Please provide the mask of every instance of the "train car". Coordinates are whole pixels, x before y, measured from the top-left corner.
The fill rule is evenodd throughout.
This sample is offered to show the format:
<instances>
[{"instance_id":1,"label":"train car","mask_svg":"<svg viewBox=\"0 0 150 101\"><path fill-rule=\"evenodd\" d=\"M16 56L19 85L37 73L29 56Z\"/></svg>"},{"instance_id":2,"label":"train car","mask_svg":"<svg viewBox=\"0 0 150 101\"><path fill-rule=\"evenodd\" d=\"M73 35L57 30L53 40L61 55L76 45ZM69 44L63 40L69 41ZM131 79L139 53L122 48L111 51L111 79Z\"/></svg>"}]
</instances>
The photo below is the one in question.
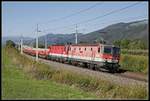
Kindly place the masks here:
<instances>
[{"instance_id":1,"label":"train car","mask_svg":"<svg viewBox=\"0 0 150 101\"><path fill-rule=\"evenodd\" d=\"M49 50L50 49L45 49L39 48L38 51L38 56L42 58L45 58L46 60Z\"/></svg>"},{"instance_id":2,"label":"train car","mask_svg":"<svg viewBox=\"0 0 150 101\"><path fill-rule=\"evenodd\" d=\"M88 67L89 68L100 70L98 69L103 68L110 71L110 72L114 72L118 70L119 64L120 54L120 50L119 48L112 45L98 44L79 44L75 45L70 45L68 53L68 57L70 62L82 63Z\"/></svg>"},{"instance_id":3,"label":"train car","mask_svg":"<svg viewBox=\"0 0 150 101\"><path fill-rule=\"evenodd\" d=\"M57 61L64 62L66 56L64 55L66 55L65 52L65 46L63 45L52 45L48 47L49 51L48 54L49 52L47 59L49 59Z\"/></svg>"},{"instance_id":4,"label":"train car","mask_svg":"<svg viewBox=\"0 0 150 101\"><path fill-rule=\"evenodd\" d=\"M38 56L41 58L46 58L48 54L49 49L37 48L39 49L34 48L33 47L30 51L31 54L29 55L36 56L36 50L38 52Z\"/></svg>"},{"instance_id":5,"label":"train car","mask_svg":"<svg viewBox=\"0 0 150 101\"><path fill-rule=\"evenodd\" d=\"M32 48L28 46L23 46L23 52L27 54L31 55L32 51Z\"/></svg>"},{"instance_id":6,"label":"train car","mask_svg":"<svg viewBox=\"0 0 150 101\"><path fill-rule=\"evenodd\" d=\"M36 56L36 50L35 49L31 49L30 52L31 54L29 55Z\"/></svg>"}]
</instances>

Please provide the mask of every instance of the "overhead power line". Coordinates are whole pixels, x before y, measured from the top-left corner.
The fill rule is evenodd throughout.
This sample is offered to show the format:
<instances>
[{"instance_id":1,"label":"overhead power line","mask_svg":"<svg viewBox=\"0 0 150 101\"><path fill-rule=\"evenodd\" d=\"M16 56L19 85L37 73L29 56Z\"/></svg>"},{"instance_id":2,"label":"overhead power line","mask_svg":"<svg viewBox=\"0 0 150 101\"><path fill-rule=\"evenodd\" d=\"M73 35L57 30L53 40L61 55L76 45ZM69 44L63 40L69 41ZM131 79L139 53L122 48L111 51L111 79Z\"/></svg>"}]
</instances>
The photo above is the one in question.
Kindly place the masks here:
<instances>
[{"instance_id":1,"label":"overhead power line","mask_svg":"<svg viewBox=\"0 0 150 101\"><path fill-rule=\"evenodd\" d=\"M47 31L51 29L55 30L56 29L64 28L69 26L73 26L73 25L85 23L96 20L97 19L99 19L109 15L114 14L116 13L124 10L132 7L141 3L143 2L138 2L133 4L132 4L122 8L115 10L112 11L100 16L98 16L94 18L86 20L73 24L69 25L56 28L49 28L43 31Z\"/></svg>"},{"instance_id":2,"label":"overhead power line","mask_svg":"<svg viewBox=\"0 0 150 101\"><path fill-rule=\"evenodd\" d=\"M87 8L81 10L72 14L59 18L54 19L46 22L44 23L38 23L40 24L44 24L52 22L57 21L63 20L76 15L80 14L89 10L97 6L98 5L103 4L99 2L100 3L97 3Z\"/></svg>"},{"instance_id":3,"label":"overhead power line","mask_svg":"<svg viewBox=\"0 0 150 101\"><path fill-rule=\"evenodd\" d=\"M88 20L82 21L76 24L86 23L90 21L96 20L97 19L102 18L109 15L116 13L117 13L124 10L139 4L142 2L137 2L139 3L135 3L128 6L124 7L120 9L114 10L103 15L99 16L96 17Z\"/></svg>"},{"instance_id":4,"label":"overhead power line","mask_svg":"<svg viewBox=\"0 0 150 101\"><path fill-rule=\"evenodd\" d=\"M139 16L134 16L120 19L119 20L124 21L122 20L132 19L136 19L146 16L144 15L145 16L141 15ZM94 31L98 28L100 28L98 24L95 24L91 25L86 25L89 26L93 26L91 27L95 26L94 29L96 29L87 33L89 33ZM118 22L119 24L118 19L116 20L111 20L114 22ZM102 22L102 24L108 24L107 22ZM111 25L109 24L109 25L105 25L107 26ZM112 24L113 24L113 23L112 22Z\"/></svg>"}]
</instances>

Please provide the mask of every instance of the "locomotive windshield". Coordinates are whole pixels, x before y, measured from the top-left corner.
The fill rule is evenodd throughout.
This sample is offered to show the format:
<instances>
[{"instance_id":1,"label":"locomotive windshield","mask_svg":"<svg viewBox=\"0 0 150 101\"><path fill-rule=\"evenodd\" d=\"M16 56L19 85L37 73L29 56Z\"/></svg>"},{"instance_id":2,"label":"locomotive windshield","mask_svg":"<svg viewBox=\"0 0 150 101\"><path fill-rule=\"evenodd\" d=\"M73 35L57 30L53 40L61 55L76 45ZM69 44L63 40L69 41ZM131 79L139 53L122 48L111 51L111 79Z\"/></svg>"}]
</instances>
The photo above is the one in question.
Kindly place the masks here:
<instances>
[{"instance_id":1,"label":"locomotive windshield","mask_svg":"<svg viewBox=\"0 0 150 101\"><path fill-rule=\"evenodd\" d=\"M113 47L113 54L118 55L120 54L120 48L116 47Z\"/></svg>"},{"instance_id":2,"label":"locomotive windshield","mask_svg":"<svg viewBox=\"0 0 150 101\"><path fill-rule=\"evenodd\" d=\"M106 47L105 45L104 49L104 53L109 54L113 53L112 52L112 47Z\"/></svg>"},{"instance_id":3,"label":"locomotive windshield","mask_svg":"<svg viewBox=\"0 0 150 101\"><path fill-rule=\"evenodd\" d=\"M108 46L104 46L104 53L107 54L119 55L120 53L120 48L116 47Z\"/></svg>"}]
</instances>

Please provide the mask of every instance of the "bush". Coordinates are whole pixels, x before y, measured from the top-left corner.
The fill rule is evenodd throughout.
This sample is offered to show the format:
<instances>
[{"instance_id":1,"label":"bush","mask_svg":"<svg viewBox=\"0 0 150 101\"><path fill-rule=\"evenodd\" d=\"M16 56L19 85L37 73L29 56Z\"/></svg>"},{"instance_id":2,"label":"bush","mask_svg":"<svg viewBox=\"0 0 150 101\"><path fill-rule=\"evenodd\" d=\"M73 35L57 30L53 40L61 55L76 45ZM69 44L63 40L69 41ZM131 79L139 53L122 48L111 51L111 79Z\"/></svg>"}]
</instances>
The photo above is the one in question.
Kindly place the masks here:
<instances>
[{"instance_id":1,"label":"bush","mask_svg":"<svg viewBox=\"0 0 150 101\"><path fill-rule=\"evenodd\" d=\"M9 40L6 41L6 46L9 47L15 47L15 43L13 41Z\"/></svg>"},{"instance_id":2,"label":"bush","mask_svg":"<svg viewBox=\"0 0 150 101\"><path fill-rule=\"evenodd\" d=\"M120 59L121 68L131 71L136 72L141 72L146 73L148 72L144 70L148 68L148 57L146 56L132 55L121 55L121 61Z\"/></svg>"},{"instance_id":3,"label":"bush","mask_svg":"<svg viewBox=\"0 0 150 101\"><path fill-rule=\"evenodd\" d=\"M134 55L139 55L148 56L148 50L131 50L125 49L121 49L121 53L123 54Z\"/></svg>"},{"instance_id":4,"label":"bush","mask_svg":"<svg viewBox=\"0 0 150 101\"><path fill-rule=\"evenodd\" d=\"M141 39L127 40L129 39L125 39L121 40L117 40L112 43L115 45L121 47L121 49L148 49L148 44L142 40Z\"/></svg>"}]
</instances>

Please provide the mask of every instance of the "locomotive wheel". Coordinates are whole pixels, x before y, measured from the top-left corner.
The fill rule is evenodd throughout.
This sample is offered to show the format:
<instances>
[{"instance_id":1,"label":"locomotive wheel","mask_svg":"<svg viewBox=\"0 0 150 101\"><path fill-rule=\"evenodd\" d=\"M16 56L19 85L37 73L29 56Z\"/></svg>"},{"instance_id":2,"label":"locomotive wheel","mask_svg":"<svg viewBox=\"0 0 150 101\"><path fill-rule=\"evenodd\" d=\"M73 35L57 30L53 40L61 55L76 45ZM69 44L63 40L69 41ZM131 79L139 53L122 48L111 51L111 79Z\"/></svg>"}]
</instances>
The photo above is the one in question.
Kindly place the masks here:
<instances>
[{"instance_id":1,"label":"locomotive wheel","mask_svg":"<svg viewBox=\"0 0 150 101\"><path fill-rule=\"evenodd\" d=\"M96 71L100 71L100 67L97 65L95 65L95 69Z\"/></svg>"},{"instance_id":2,"label":"locomotive wheel","mask_svg":"<svg viewBox=\"0 0 150 101\"><path fill-rule=\"evenodd\" d=\"M91 63L89 69L94 70L94 65L92 64Z\"/></svg>"},{"instance_id":3,"label":"locomotive wheel","mask_svg":"<svg viewBox=\"0 0 150 101\"><path fill-rule=\"evenodd\" d=\"M69 59L68 64L72 64L72 61L70 60Z\"/></svg>"},{"instance_id":4,"label":"locomotive wheel","mask_svg":"<svg viewBox=\"0 0 150 101\"><path fill-rule=\"evenodd\" d=\"M83 63L83 68L88 68L88 64L87 63Z\"/></svg>"},{"instance_id":5,"label":"locomotive wheel","mask_svg":"<svg viewBox=\"0 0 150 101\"><path fill-rule=\"evenodd\" d=\"M61 59L59 57L57 61L60 62L61 62Z\"/></svg>"},{"instance_id":6,"label":"locomotive wheel","mask_svg":"<svg viewBox=\"0 0 150 101\"><path fill-rule=\"evenodd\" d=\"M73 65L77 66L79 64L75 61L74 60Z\"/></svg>"},{"instance_id":7,"label":"locomotive wheel","mask_svg":"<svg viewBox=\"0 0 150 101\"><path fill-rule=\"evenodd\" d=\"M71 61L71 65L74 65L74 61Z\"/></svg>"},{"instance_id":8,"label":"locomotive wheel","mask_svg":"<svg viewBox=\"0 0 150 101\"><path fill-rule=\"evenodd\" d=\"M90 68L90 64L88 62L87 67L89 70Z\"/></svg>"},{"instance_id":9,"label":"locomotive wheel","mask_svg":"<svg viewBox=\"0 0 150 101\"><path fill-rule=\"evenodd\" d=\"M60 59L60 62L63 63L64 63L63 59Z\"/></svg>"},{"instance_id":10,"label":"locomotive wheel","mask_svg":"<svg viewBox=\"0 0 150 101\"><path fill-rule=\"evenodd\" d=\"M53 60L55 59L51 58L52 61L55 61Z\"/></svg>"},{"instance_id":11,"label":"locomotive wheel","mask_svg":"<svg viewBox=\"0 0 150 101\"><path fill-rule=\"evenodd\" d=\"M77 65L76 61L71 61L71 65L77 66L75 65Z\"/></svg>"},{"instance_id":12,"label":"locomotive wheel","mask_svg":"<svg viewBox=\"0 0 150 101\"><path fill-rule=\"evenodd\" d=\"M108 71L111 73L115 73L116 71L115 67L113 65L112 68Z\"/></svg>"}]
</instances>

